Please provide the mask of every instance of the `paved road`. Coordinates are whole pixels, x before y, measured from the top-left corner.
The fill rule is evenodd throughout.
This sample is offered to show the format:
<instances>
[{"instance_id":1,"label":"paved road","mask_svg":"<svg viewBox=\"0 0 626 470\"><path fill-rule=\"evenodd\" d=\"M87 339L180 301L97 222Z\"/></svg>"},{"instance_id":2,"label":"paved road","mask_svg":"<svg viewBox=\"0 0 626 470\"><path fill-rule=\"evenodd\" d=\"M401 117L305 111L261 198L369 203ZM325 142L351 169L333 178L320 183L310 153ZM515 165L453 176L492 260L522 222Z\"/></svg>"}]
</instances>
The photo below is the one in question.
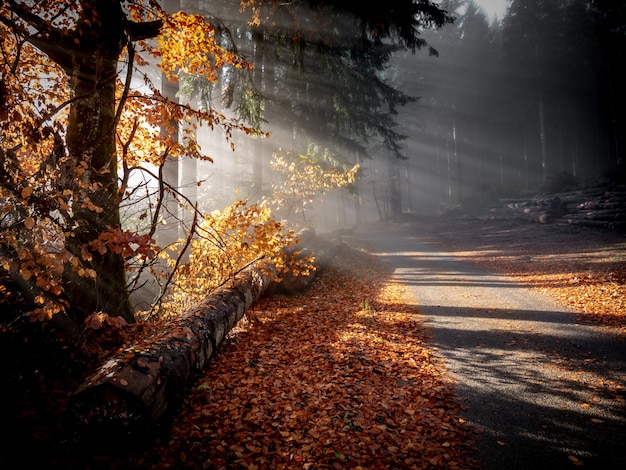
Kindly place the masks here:
<instances>
[{"instance_id":1,"label":"paved road","mask_svg":"<svg viewBox=\"0 0 626 470\"><path fill-rule=\"evenodd\" d=\"M457 393L467 407L464 418L482 430L481 458L484 470L573 468L626 469L626 345L617 342L595 329L577 324L575 316L563 307L534 290L523 287L508 278L481 270L447 253L443 253L411 236L393 231L369 229L357 235L366 240L371 250L395 267L394 277L405 284L432 331L436 349L457 381Z\"/></svg>"}]
</instances>

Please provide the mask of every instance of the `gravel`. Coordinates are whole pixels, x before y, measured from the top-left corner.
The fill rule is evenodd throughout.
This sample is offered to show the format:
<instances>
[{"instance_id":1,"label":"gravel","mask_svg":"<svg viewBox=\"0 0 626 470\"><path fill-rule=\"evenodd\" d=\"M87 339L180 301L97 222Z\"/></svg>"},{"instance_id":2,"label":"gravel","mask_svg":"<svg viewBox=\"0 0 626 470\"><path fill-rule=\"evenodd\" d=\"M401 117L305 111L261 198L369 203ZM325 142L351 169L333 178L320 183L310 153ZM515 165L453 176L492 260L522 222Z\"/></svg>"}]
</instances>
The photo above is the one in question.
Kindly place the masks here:
<instances>
[{"instance_id":1,"label":"gravel","mask_svg":"<svg viewBox=\"0 0 626 470\"><path fill-rule=\"evenodd\" d=\"M626 384L626 346L600 329L577 323L575 315L551 299L504 276L488 272L392 227L369 226L356 232L367 244L369 249L394 267L394 278L404 284L432 332L433 347L444 361L452 378L456 380L458 398L466 407L464 418L478 429L482 436L479 452L482 469L556 469L577 467L607 469L626 468L626 409L624 388Z\"/></svg>"}]
</instances>

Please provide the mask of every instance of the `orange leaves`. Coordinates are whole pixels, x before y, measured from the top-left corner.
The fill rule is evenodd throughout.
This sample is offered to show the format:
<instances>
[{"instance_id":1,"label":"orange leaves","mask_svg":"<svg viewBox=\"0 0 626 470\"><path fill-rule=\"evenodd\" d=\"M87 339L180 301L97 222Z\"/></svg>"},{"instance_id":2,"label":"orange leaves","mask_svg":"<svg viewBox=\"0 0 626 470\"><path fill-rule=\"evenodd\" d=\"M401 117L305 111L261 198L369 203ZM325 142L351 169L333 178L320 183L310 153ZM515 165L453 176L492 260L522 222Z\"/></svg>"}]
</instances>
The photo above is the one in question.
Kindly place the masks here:
<instances>
[{"instance_id":1,"label":"orange leaves","mask_svg":"<svg viewBox=\"0 0 626 470\"><path fill-rule=\"evenodd\" d=\"M21 196L23 199L27 199L33 192L33 190L32 186L27 186L23 188L21 192Z\"/></svg>"},{"instance_id":2,"label":"orange leaves","mask_svg":"<svg viewBox=\"0 0 626 470\"><path fill-rule=\"evenodd\" d=\"M441 366L425 345L426 333L414 308L406 304L400 286L388 285L382 267L370 256L342 247L335 263L327 268L310 289L302 294L263 299L254 309L255 322L245 324L223 344L223 350L187 399L183 413L176 418L165 449L150 449L139 458L147 465L156 460L174 462L184 450L188 467L286 469L317 468L441 468L450 467L473 468L468 441L468 430L461 420L448 383L442 377Z\"/></svg>"},{"instance_id":3,"label":"orange leaves","mask_svg":"<svg viewBox=\"0 0 626 470\"><path fill-rule=\"evenodd\" d=\"M137 256L147 259L151 259L155 257L158 249L155 241L147 235L139 235L134 232L119 230L111 230L101 233L97 239L90 242L89 246L92 251L97 252L102 256L110 250L117 254L121 254L124 259L128 259Z\"/></svg>"},{"instance_id":4,"label":"orange leaves","mask_svg":"<svg viewBox=\"0 0 626 470\"><path fill-rule=\"evenodd\" d=\"M84 322L84 326L88 329L93 330L98 330L108 325L112 326L119 327L126 325L126 323L124 319L120 317L110 317L107 313L101 312L95 312L86 318Z\"/></svg>"},{"instance_id":5,"label":"orange leaves","mask_svg":"<svg viewBox=\"0 0 626 470\"><path fill-rule=\"evenodd\" d=\"M81 203L82 208L86 208L91 211L98 213L102 213L103 209L99 206L95 205L90 199L89 197L85 197L83 200L82 205Z\"/></svg>"},{"instance_id":6,"label":"orange leaves","mask_svg":"<svg viewBox=\"0 0 626 470\"><path fill-rule=\"evenodd\" d=\"M168 17L157 41L162 61L160 67L170 80L176 81L178 71L193 75L203 76L213 82L217 81L217 70L227 64L240 68L252 68L249 64L235 54L224 49L216 43L214 30L204 17L200 15L178 12Z\"/></svg>"}]
</instances>

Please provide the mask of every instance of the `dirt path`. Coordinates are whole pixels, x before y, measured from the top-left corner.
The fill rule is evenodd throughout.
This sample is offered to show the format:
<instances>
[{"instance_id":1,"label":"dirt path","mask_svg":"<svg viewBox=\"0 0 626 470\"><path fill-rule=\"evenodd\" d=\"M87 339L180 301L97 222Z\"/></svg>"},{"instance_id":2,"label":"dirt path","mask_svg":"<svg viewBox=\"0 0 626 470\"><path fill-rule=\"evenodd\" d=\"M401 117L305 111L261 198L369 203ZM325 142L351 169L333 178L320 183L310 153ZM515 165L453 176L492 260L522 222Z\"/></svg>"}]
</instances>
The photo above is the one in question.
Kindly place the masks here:
<instances>
[{"instance_id":1,"label":"dirt path","mask_svg":"<svg viewBox=\"0 0 626 470\"><path fill-rule=\"evenodd\" d=\"M391 230L387 227L370 227L358 234L368 242L370 248L395 267L394 277L405 285L432 330L438 353L444 358L452 376L458 381L457 392L467 406L465 418L483 431L481 454L484 469L511 469L570 468L576 465L604 469L623 468L626 464L626 409L623 396L626 383L626 346L596 328L578 323L575 315L560 303L503 275L486 271L468 260L424 243L403 230Z\"/></svg>"}]
</instances>

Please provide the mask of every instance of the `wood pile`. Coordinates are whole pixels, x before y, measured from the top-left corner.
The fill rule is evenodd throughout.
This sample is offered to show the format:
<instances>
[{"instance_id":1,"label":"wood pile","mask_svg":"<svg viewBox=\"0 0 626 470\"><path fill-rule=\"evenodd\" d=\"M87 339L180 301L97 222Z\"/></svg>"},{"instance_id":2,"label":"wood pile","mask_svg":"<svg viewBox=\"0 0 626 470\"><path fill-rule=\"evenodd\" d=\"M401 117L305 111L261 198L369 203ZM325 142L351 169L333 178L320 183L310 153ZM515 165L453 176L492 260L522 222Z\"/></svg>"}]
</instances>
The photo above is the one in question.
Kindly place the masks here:
<instances>
[{"instance_id":1,"label":"wood pile","mask_svg":"<svg viewBox=\"0 0 626 470\"><path fill-rule=\"evenodd\" d=\"M554 223L573 224L611 229L622 228L626 227L626 184L604 186L555 194L538 196L530 198L500 199L497 205L489 207L487 214L482 217L488 220L519 220L540 223Z\"/></svg>"}]
</instances>

